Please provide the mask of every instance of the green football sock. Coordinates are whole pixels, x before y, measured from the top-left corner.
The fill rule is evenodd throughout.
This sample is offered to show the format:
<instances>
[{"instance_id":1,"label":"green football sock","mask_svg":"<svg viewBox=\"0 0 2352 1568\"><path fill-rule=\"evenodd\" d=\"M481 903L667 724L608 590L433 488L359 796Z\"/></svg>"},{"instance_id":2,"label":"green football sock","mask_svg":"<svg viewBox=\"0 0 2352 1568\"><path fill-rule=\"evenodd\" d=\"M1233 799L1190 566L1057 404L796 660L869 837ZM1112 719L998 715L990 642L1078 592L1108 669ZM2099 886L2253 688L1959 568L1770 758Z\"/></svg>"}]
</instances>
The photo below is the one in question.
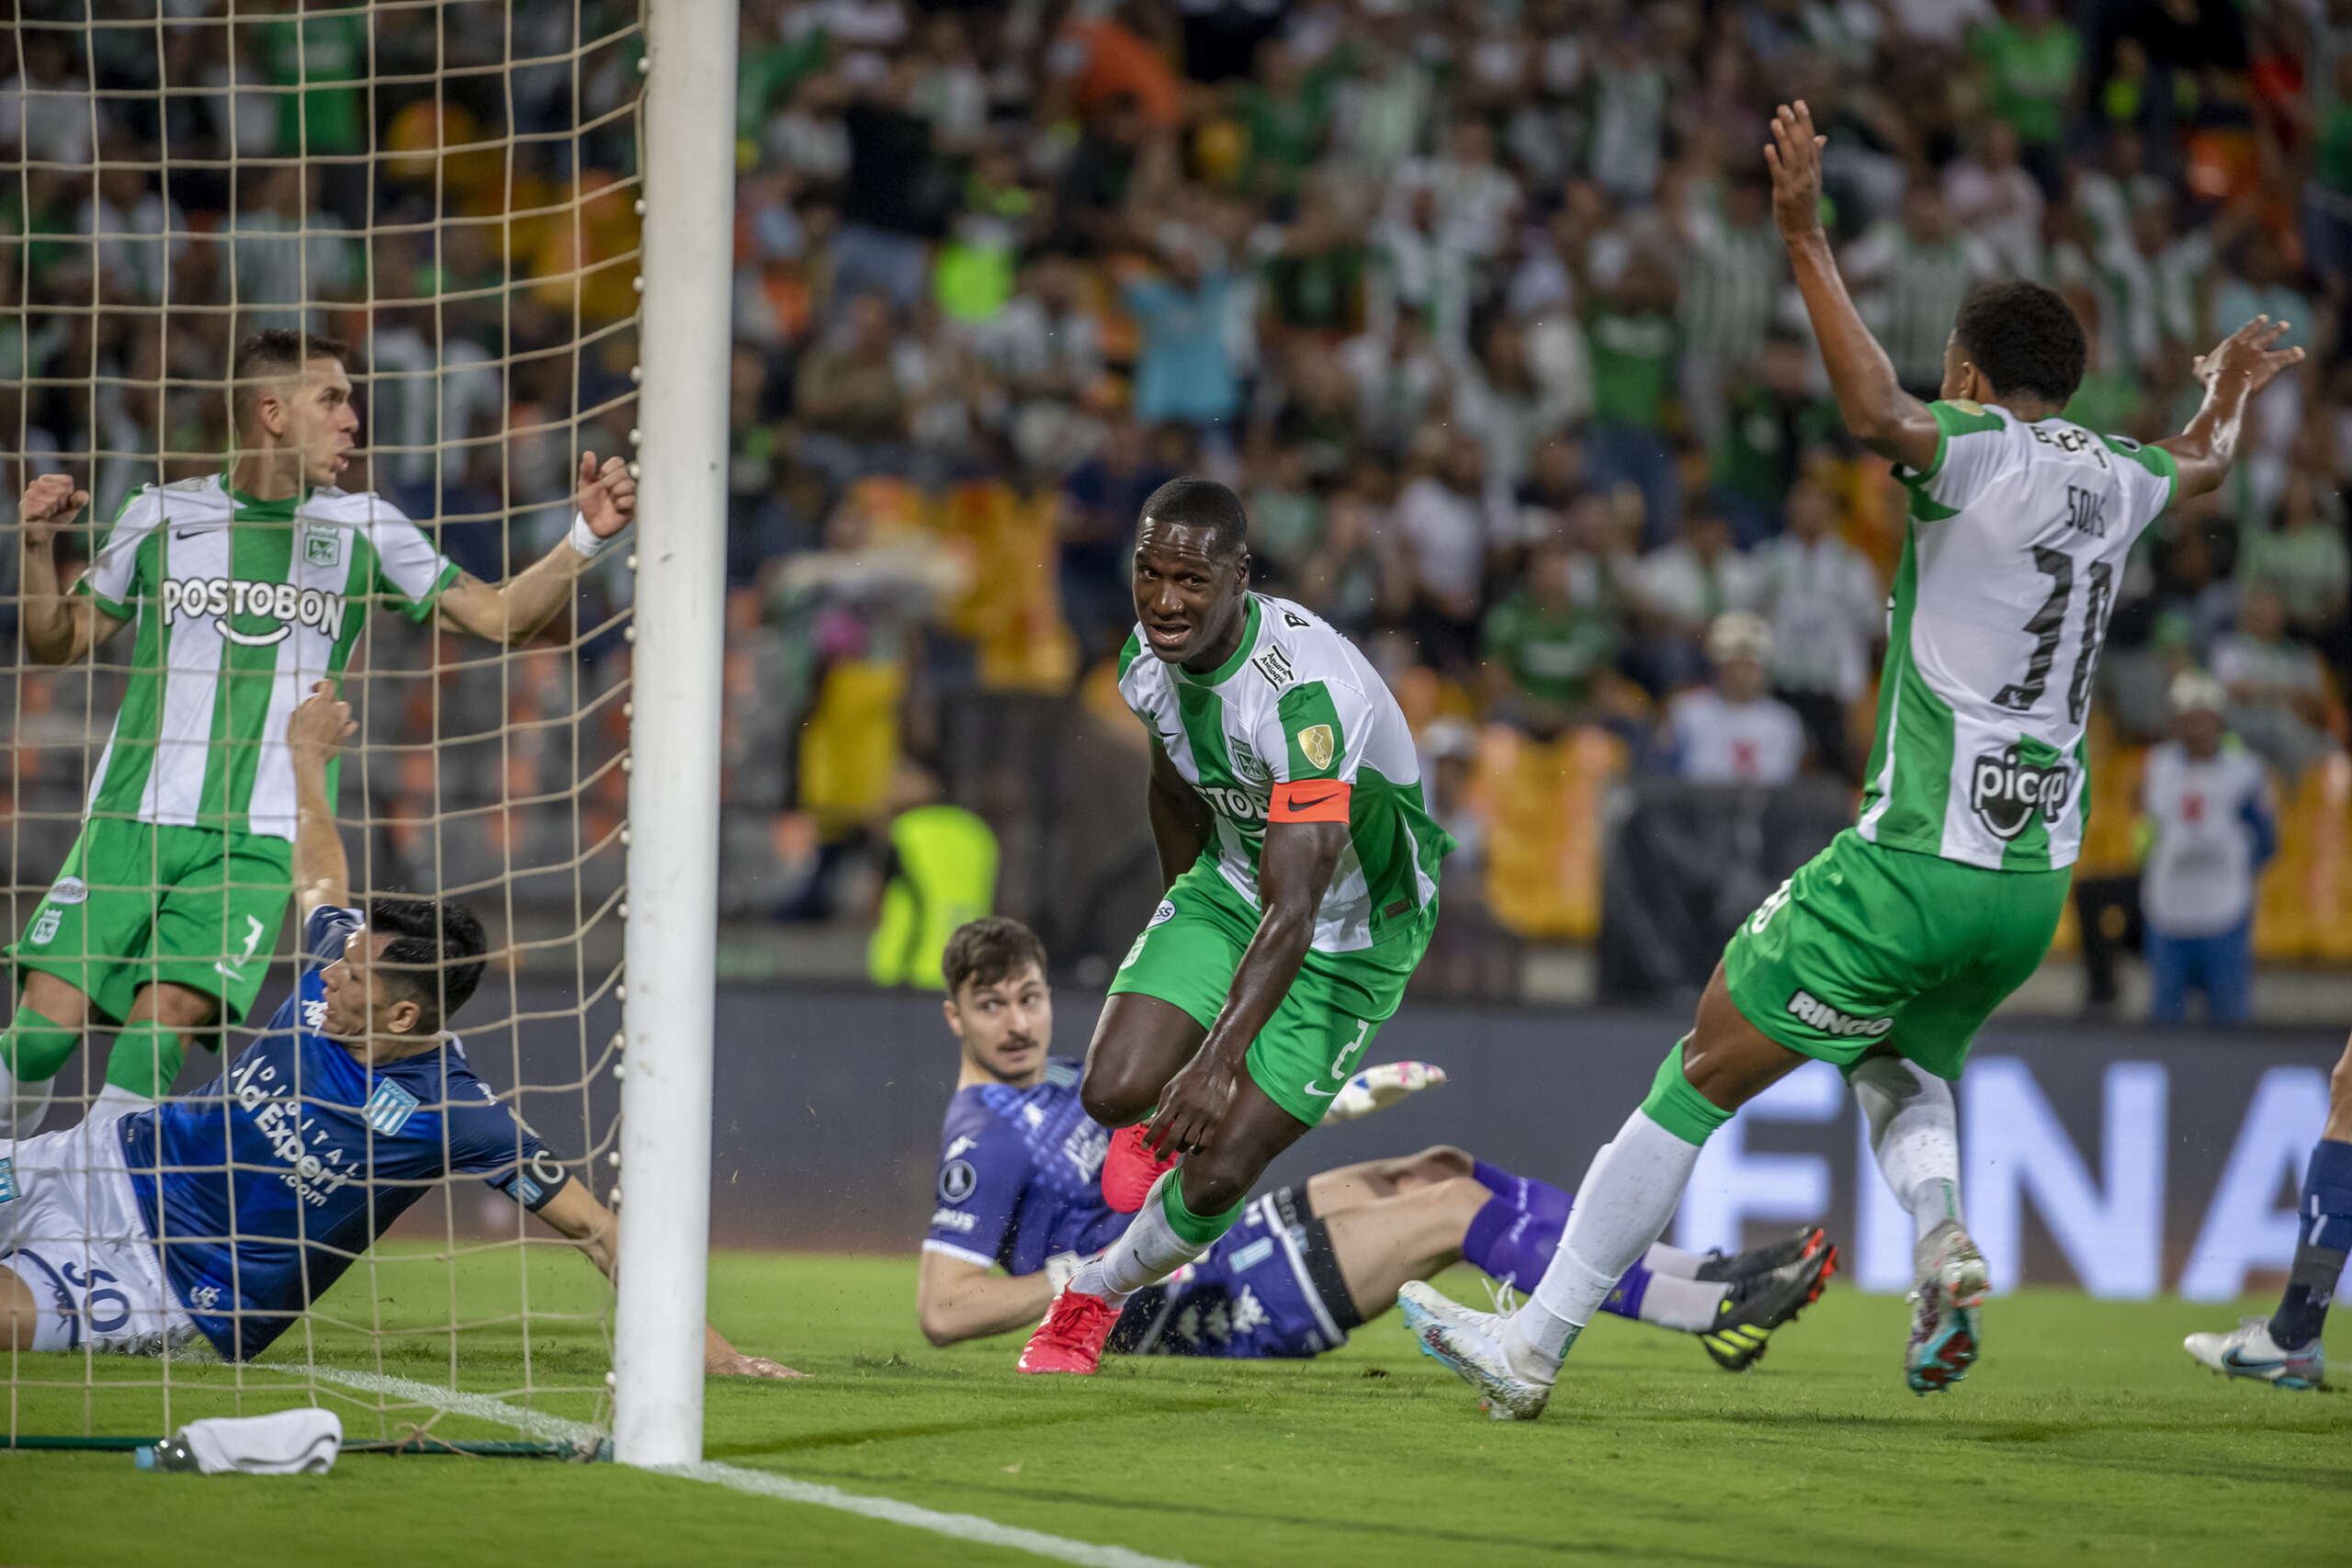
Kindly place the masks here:
<instances>
[{"instance_id":1,"label":"green football sock","mask_svg":"<svg viewBox=\"0 0 2352 1568\"><path fill-rule=\"evenodd\" d=\"M109 1055L105 1082L148 1099L159 1099L169 1091L184 1061L187 1045L178 1032L151 1020L129 1024L118 1034Z\"/></svg>"},{"instance_id":2,"label":"green football sock","mask_svg":"<svg viewBox=\"0 0 2352 1568\"><path fill-rule=\"evenodd\" d=\"M1183 1243L1204 1250L1232 1227L1247 1205L1247 1197L1221 1213L1204 1216L1194 1214L1185 1204L1182 1195L1182 1170L1164 1178L1160 1184L1163 1213L1171 1230Z\"/></svg>"},{"instance_id":3,"label":"green football sock","mask_svg":"<svg viewBox=\"0 0 2352 1568\"><path fill-rule=\"evenodd\" d=\"M29 1006L19 1004L10 1027L0 1037L0 1062L17 1082L45 1082L55 1077L73 1053L82 1032L55 1023Z\"/></svg>"}]
</instances>

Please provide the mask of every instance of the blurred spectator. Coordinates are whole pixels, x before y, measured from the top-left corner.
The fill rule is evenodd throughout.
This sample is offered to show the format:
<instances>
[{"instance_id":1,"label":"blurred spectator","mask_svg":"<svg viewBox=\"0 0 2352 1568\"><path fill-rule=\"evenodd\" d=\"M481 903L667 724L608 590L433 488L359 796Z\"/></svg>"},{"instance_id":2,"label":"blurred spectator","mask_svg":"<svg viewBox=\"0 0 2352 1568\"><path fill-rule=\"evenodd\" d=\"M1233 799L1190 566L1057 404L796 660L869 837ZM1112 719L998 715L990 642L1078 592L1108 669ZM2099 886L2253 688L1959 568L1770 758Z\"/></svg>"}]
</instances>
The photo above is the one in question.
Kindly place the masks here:
<instances>
[{"instance_id":1,"label":"blurred spectator","mask_svg":"<svg viewBox=\"0 0 2352 1568\"><path fill-rule=\"evenodd\" d=\"M899 311L910 310L926 294L927 242L940 236L953 196L954 175L933 153L931 126L917 110L916 96L922 81L922 63L911 57L900 57L878 78L866 82L842 116L851 151L842 197L843 224L835 241L834 287L837 308L854 301L867 290L877 290Z\"/></svg>"},{"instance_id":2,"label":"blurred spectator","mask_svg":"<svg viewBox=\"0 0 2352 1568\"><path fill-rule=\"evenodd\" d=\"M1193 236L1162 246L1163 273L1132 279L1123 290L1124 301L1138 321L1142 335L1135 375L1134 406L1136 417L1148 423L1177 422L1211 431L1228 425L1239 411L1239 389L1232 363L1227 315L1230 280L1222 261L1212 254L1214 242Z\"/></svg>"},{"instance_id":3,"label":"blurred spectator","mask_svg":"<svg viewBox=\"0 0 2352 1568\"><path fill-rule=\"evenodd\" d=\"M2255 582L2239 591L2236 630L2215 639L2211 657L2212 673L2227 690L2227 726L2290 782L2298 778L2303 768L2333 749L2326 680L2315 651L2285 637L2285 607L2279 592L2268 583Z\"/></svg>"},{"instance_id":4,"label":"blurred spectator","mask_svg":"<svg viewBox=\"0 0 2352 1568\"><path fill-rule=\"evenodd\" d=\"M1916 178L1902 199L1900 218L1883 219L1844 254L1842 267L1906 391L1927 400L1937 396L1940 386L1944 349L1961 305L1975 285L1995 276L1998 266L1983 243L1955 227L1942 188L1925 177Z\"/></svg>"},{"instance_id":5,"label":"blurred spectator","mask_svg":"<svg viewBox=\"0 0 2352 1568\"><path fill-rule=\"evenodd\" d=\"M1735 611L1717 617L1706 635L1705 652L1713 668L1713 684L1680 693L1667 707L1660 749L1677 777L1698 783L1778 786L1795 779L1805 755L1804 726L1793 711L1769 694L1767 667L1771 652L1771 632L1758 615Z\"/></svg>"},{"instance_id":6,"label":"blurred spectator","mask_svg":"<svg viewBox=\"0 0 2352 1568\"><path fill-rule=\"evenodd\" d=\"M902 763L893 776L876 923L867 949L868 977L877 986L943 989L941 963L947 940L959 926L992 912L1000 856L997 839L985 821L972 811L941 801L938 779L915 764Z\"/></svg>"},{"instance_id":7,"label":"blurred spectator","mask_svg":"<svg viewBox=\"0 0 2352 1568\"><path fill-rule=\"evenodd\" d=\"M2220 682L2199 671L2187 671L2175 680L2170 695L2177 735L2149 750L2143 779L2140 803L2148 840L2142 883L2145 955L2152 987L2151 1021L2185 1022L2188 993L2201 989L2209 1023L2241 1023L2251 1018L2252 939L2256 878L2277 847L2276 808L2263 762L2225 732L2223 712L2229 699Z\"/></svg>"},{"instance_id":8,"label":"blurred spectator","mask_svg":"<svg viewBox=\"0 0 2352 1568\"><path fill-rule=\"evenodd\" d=\"M1633 259L1618 287L1598 297L1587 320L1594 385L1593 420L1589 440L1592 482L1605 491L1625 483L1638 490L1644 504L1643 537L1655 544L1671 537L1679 516L1679 482L1665 425L1678 344L1673 308L1677 288L1663 257L1652 254Z\"/></svg>"},{"instance_id":9,"label":"blurred spectator","mask_svg":"<svg viewBox=\"0 0 2352 1568\"><path fill-rule=\"evenodd\" d=\"M1556 539L1538 546L1528 558L1525 583L1487 612L1481 635L1487 693L1496 716L1547 739L1588 716L1618 653L1614 596L1604 564Z\"/></svg>"},{"instance_id":10,"label":"blurred spectator","mask_svg":"<svg viewBox=\"0 0 2352 1568\"><path fill-rule=\"evenodd\" d=\"M1125 418L1111 425L1099 455L1075 468L1063 482L1057 529L1061 604L1078 642L1081 663L1114 652L1136 621L1128 565L1132 541L1145 501L1175 473L1153 458L1143 425Z\"/></svg>"},{"instance_id":11,"label":"blurred spectator","mask_svg":"<svg viewBox=\"0 0 2352 1568\"><path fill-rule=\"evenodd\" d=\"M1409 553L1415 588L1413 625L1424 656L1440 670L1464 672L1475 661L1488 549L1515 530L1516 519L1507 489L1487 476L1484 446L1474 436L1459 433L1435 440L1436 460L1397 497L1397 520Z\"/></svg>"},{"instance_id":12,"label":"blurred spectator","mask_svg":"<svg viewBox=\"0 0 2352 1568\"><path fill-rule=\"evenodd\" d=\"M1709 203L1683 211L1677 309L1681 354L1679 388L1690 429L1707 451L1719 449L1725 438L1735 377L1761 354L1786 281L1785 253L1770 213L1769 182L1752 170L1732 179L1724 189L1719 209Z\"/></svg>"},{"instance_id":13,"label":"blurred spectator","mask_svg":"<svg viewBox=\"0 0 2352 1568\"><path fill-rule=\"evenodd\" d=\"M1725 429L1713 453L1712 473L1720 502L1734 520L1736 542L1749 548L1780 530L1785 496L1797 479L1807 452L1843 431L1835 406L1814 392L1811 383L1813 366L1809 345L1792 335L1777 334L1766 339L1752 365L1742 371L1733 384Z\"/></svg>"},{"instance_id":14,"label":"blurred spectator","mask_svg":"<svg viewBox=\"0 0 2352 1568\"><path fill-rule=\"evenodd\" d=\"M2084 47L2078 32L2060 14L2055 0L2012 0L2002 14L1987 19L1968 36L1969 49L1986 73L1991 109L2015 134L2026 161L2047 194L2056 195L2063 183L2061 162L2068 117L2079 92Z\"/></svg>"},{"instance_id":15,"label":"blurred spectator","mask_svg":"<svg viewBox=\"0 0 2352 1568\"><path fill-rule=\"evenodd\" d=\"M1871 682L1873 647L1884 634L1885 592L1868 558L1835 533L1835 502L1817 483L1801 482L1788 496L1786 532L1760 547L1754 557L1759 581L1759 605L1771 630L1770 682L1775 695L1802 718L1815 753L1829 768L1860 784L1860 766L1848 739L1848 714Z\"/></svg>"},{"instance_id":16,"label":"blurred spectator","mask_svg":"<svg viewBox=\"0 0 2352 1568\"><path fill-rule=\"evenodd\" d=\"M902 448L908 433L909 403L896 361L890 308L882 294L866 291L851 299L844 321L802 359L796 376L793 410L804 431L800 457L825 470L835 485L844 485L867 474L903 466Z\"/></svg>"},{"instance_id":17,"label":"blurred spectator","mask_svg":"<svg viewBox=\"0 0 2352 1568\"><path fill-rule=\"evenodd\" d=\"M1734 547L1731 525L1718 509L1699 506L1684 519L1679 538L1642 557L1634 579L1640 615L1647 634L1645 649L1637 661L1645 685L1662 694L1703 675L1700 642L1719 616L1730 611L1753 611L1763 603L1764 585L1755 562Z\"/></svg>"}]
</instances>

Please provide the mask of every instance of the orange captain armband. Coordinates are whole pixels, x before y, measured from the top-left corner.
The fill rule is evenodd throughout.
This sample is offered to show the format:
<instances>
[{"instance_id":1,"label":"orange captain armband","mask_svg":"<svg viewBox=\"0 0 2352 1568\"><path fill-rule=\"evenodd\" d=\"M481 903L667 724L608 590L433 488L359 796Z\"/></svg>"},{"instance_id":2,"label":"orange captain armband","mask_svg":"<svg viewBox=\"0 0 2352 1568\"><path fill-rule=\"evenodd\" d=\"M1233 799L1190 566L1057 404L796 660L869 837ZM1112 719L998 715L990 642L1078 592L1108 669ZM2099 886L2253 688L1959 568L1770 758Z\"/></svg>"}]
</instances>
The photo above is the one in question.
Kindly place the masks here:
<instances>
[{"instance_id":1,"label":"orange captain armband","mask_svg":"<svg viewBox=\"0 0 2352 1568\"><path fill-rule=\"evenodd\" d=\"M1348 782L1328 779L1308 779L1274 783L1268 812L1268 822L1347 822L1350 818L1350 807L1352 787Z\"/></svg>"}]
</instances>

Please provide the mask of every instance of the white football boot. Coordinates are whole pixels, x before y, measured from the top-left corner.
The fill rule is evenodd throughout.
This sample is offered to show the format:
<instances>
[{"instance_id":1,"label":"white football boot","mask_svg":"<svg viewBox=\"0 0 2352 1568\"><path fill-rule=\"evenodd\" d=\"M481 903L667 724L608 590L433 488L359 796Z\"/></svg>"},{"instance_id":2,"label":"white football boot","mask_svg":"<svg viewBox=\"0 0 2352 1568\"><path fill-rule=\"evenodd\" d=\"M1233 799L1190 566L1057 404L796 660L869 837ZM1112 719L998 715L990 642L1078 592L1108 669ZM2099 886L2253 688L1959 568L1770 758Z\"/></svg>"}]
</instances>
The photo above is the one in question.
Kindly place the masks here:
<instances>
[{"instance_id":1,"label":"white football boot","mask_svg":"<svg viewBox=\"0 0 2352 1568\"><path fill-rule=\"evenodd\" d=\"M1522 1337L1512 1317L1473 1310L1450 1300L1425 1281L1409 1281L1399 1290L1398 1304L1406 1324L1428 1356L1453 1370L1481 1395L1481 1407L1495 1420L1533 1420L1544 1412L1558 1371L1559 1362L1545 1357Z\"/></svg>"},{"instance_id":2,"label":"white football boot","mask_svg":"<svg viewBox=\"0 0 2352 1568\"><path fill-rule=\"evenodd\" d=\"M1446 1083L1446 1073L1439 1066L1415 1060L1377 1065L1360 1070L1345 1081L1319 1122L1328 1125L1357 1120L1391 1107L1415 1093Z\"/></svg>"},{"instance_id":3,"label":"white football boot","mask_svg":"<svg viewBox=\"0 0 2352 1568\"><path fill-rule=\"evenodd\" d=\"M1962 1378L1981 1352L1981 1306L1989 1291L1989 1270L1980 1251L1957 1222L1947 1218L1918 1241L1915 1254L1917 1281L1909 1298L1914 1307L1914 1320L1905 1357L1905 1374L1907 1385L1917 1394L1944 1391Z\"/></svg>"},{"instance_id":4,"label":"white football boot","mask_svg":"<svg viewBox=\"0 0 2352 1568\"><path fill-rule=\"evenodd\" d=\"M2321 1341L2316 1337L2307 1346L2290 1351L2278 1346L2270 1337L2268 1317L2244 1317L2236 1330L2226 1333L2199 1333L2187 1336L2183 1346L2196 1360L2226 1376L2259 1381L2282 1389L2303 1391L2317 1389L2324 1381L2324 1360Z\"/></svg>"}]
</instances>

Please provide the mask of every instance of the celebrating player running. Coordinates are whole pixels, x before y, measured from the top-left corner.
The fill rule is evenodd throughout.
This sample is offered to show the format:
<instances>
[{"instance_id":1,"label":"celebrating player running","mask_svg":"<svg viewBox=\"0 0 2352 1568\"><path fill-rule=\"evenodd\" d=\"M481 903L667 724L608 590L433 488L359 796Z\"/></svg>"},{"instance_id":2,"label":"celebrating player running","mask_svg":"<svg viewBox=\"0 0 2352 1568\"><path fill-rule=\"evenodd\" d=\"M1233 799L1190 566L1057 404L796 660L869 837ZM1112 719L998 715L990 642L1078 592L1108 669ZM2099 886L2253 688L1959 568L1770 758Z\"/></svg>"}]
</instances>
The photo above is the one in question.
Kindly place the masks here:
<instances>
[{"instance_id":1,"label":"celebrating player running","mask_svg":"<svg viewBox=\"0 0 2352 1568\"><path fill-rule=\"evenodd\" d=\"M1317 1122L1398 1001L1435 923L1438 863L1453 842L1424 808L1413 739L1395 699L1363 654L1320 618L1293 603L1250 592L1246 514L1233 491L1207 479L1179 478L1145 502L1131 568L1138 625L1120 657L1120 691L1153 736L1148 814L1168 892L1116 975L1089 1053L1080 1095L1088 1114L1115 1134L1102 1169L1102 1192L1114 1208L1142 1212L1102 1258L1086 1265L1059 1294L1021 1358L1022 1371L1091 1372L1126 1298L1203 1255L1240 1218L1245 1197L1272 1159Z\"/></svg>"},{"instance_id":2,"label":"celebrating player running","mask_svg":"<svg viewBox=\"0 0 2352 1568\"><path fill-rule=\"evenodd\" d=\"M1467 1311L1420 1283L1405 1286L1399 1303L1425 1348L1473 1384L1496 1419L1532 1419L1544 1409L1565 1354L1626 1266L1663 1232L1709 1136L1743 1104L1809 1058L1837 1063L1855 1088L1883 1173L1915 1220L1917 1281L1905 1378L1920 1393L1949 1387L1977 1358L1987 1268L1962 1224L1951 1090L1983 1020L2039 965L2059 919L2087 811L2082 742L2093 670L2125 558L2140 532L2175 500L2216 489L2233 460L2247 400L2301 352L2272 349L2287 325L2258 318L2197 363L2207 398L2182 434L2150 446L2090 432L2058 417L2081 380L2086 351L2082 329L2057 294L2023 281L1983 289L1964 305L1946 349L1940 400L1926 405L1906 394L1848 297L1819 221L1821 143L1804 103L1778 110L1769 149L1776 215L1847 426L1867 447L1893 460L1912 498L1861 816L1736 929L1686 1037L1668 1053L1650 1094L1593 1162L1557 1252L1532 1299L1510 1317Z\"/></svg>"},{"instance_id":3,"label":"celebrating player running","mask_svg":"<svg viewBox=\"0 0 2352 1568\"><path fill-rule=\"evenodd\" d=\"M243 1021L262 986L288 900L295 784L281 727L311 682L344 671L376 602L496 643L524 642L570 601L577 576L634 517L635 482L622 459L582 455L572 535L528 569L492 587L441 557L427 536L382 497L336 489L360 432L343 344L271 328L240 344L232 362L238 450L216 475L141 489L129 497L89 569L65 592L59 583L52 542L89 499L62 473L36 478L21 498L25 648L36 663L73 664L135 624L131 680L93 785L83 831L12 953L24 990L0 1040L0 1138L38 1128L57 1075L90 1021L121 1027L105 1074L112 1100L164 1094L181 1067L187 1032Z\"/></svg>"},{"instance_id":4,"label":"celebrating player running","mask_svg":"<svg viewBox=\"0 0 2352 1568\"><path fill-rule=\"evenodd\" d=\"M431 1186L452 1175L477 1176L569 1238L608 1277L616 1265L616 1220L474 1073L445 1019L469 998L484 967L482 929L464 908L423 898L380 897L355 908L326 784L328 764L352 721L322 681L287 726L297 827L291 855L304 923L305 963L296 991L221 1077L196 1095L125 1113L121 1101L104 1101L79 1125L16 1142L0 1172L12 1175L11 1201L0 1204L0 1351L152 1350L201 1335L228 1360L258 1356ZM741 1355L707 1325L704 1350L709 1372L772 1377L800 1375L770 1360Z\"/></svg>"}]
</instances>

